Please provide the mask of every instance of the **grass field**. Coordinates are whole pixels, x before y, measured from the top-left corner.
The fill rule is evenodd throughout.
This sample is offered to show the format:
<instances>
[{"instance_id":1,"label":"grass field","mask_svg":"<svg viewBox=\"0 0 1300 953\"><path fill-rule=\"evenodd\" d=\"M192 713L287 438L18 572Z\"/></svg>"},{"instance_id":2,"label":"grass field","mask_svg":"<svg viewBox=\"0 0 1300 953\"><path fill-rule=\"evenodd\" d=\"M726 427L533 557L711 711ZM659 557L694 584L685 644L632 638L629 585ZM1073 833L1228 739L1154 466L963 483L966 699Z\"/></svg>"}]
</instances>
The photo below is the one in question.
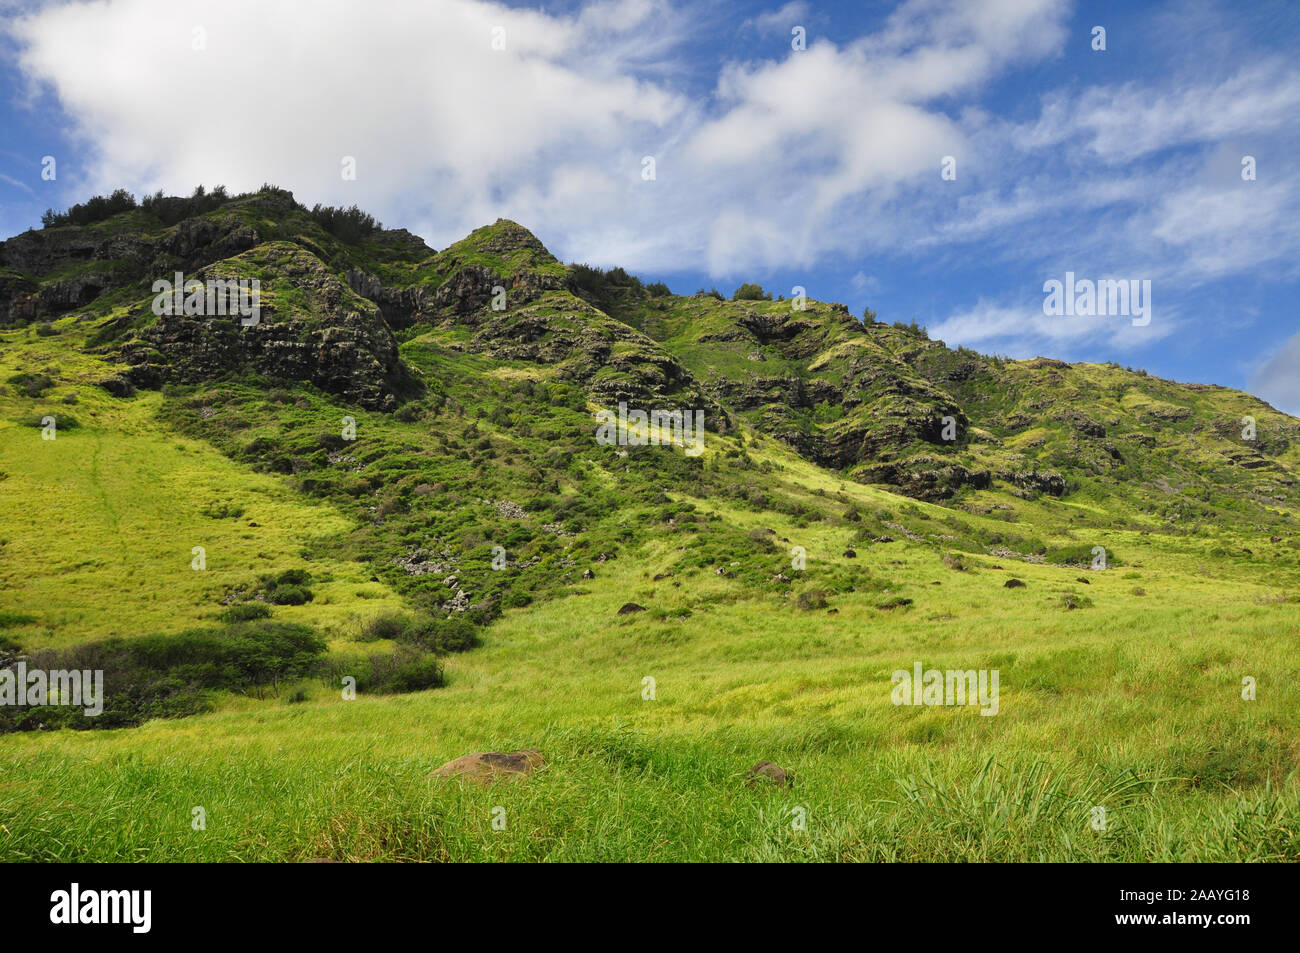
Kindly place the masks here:
<instances>
[{"instance_id":1,"label":"grass field","mask_svg":"<svg viewBox=\"0 0 1300 953\"><path fill-rule=\"evenodd\" d=\"M788 360L774 343L760 374L731 302L636 295L608 306L672 344L710 382L732 375L745 410L689 461L678 447L597 446L587 385L635 385L646 368L670 367L667 352L555 288L521 312L418 323L398 336L417 394L391 413L363 410L302 381L266 380L242 366L212 378L114 397L96 383L117 372L95 343L131 311L129 290L114 291L82 315L0 332L0 662L28 652L77 652L102 639L182 637L242 607L321 637L314 676L227 686L134 727L0 731L0 861L881 860L1300 861L1300 559L1289 478L1298 452L1293 419L1227 389L1189 388L1111 366L975 360L901 328L856 328L847 313L820 304L808 334L826 339ZM849 479L878 456L823 470L772 436L820 438L847 421L862 442L890 427L913 472L955 459L1000 473L984 487L957 479L942 506ZM894 674L924 669L998 673L998 706L894 704ZM406 658L415 643L432 690L344 697L338 674L362 657ZM434 776L441 764L472 752L541 751L543 770L489 786ZM809 355L853 396L880 391L846 415L835 390L792 414L777 378L810 378ZM965 448L941 448L914 429L959 399L999 434L972 425ZM398 613L432 626L464 624L482 644L371 638L374 623ZM310 595L283 602L256 587L287 571L309 578ZM793 772L793 787L746 783L746 770L765 759ZM457 252L474 264L514 225L497 223ZM563 360L518 357L515 345L540 335ZM1237 421L1259 413L1260 443L1244 445ZM611 344L607 364L585 370L591 341ZM549 259L538 273L554 282L565 270ZM540 253L527 243L509 254L526 263ZM1096 546L1108 553L1106 568L1089 568ZM52 415L58 437L43 440L42 419ZM353 443L338 428L349 417L360 435ZM499 334L473 353L484 326ZM754 304L771 318L787 306Z\"/></svg>"},{"instance_id":2,"label":"grass field","mask_svg":"<svg viewBox=\"0 0 1300 953\"><path fill-rule=\"evenodd\" d=\"M303 701L226 696L215 712L115 731L24 733L0 737L0 858L7 860L868 860L1300 860L1296 633L1300 627L1293 566L1208 556L1208 541L1107 530L1104 540L1124 561L1102 572L967 554L954 569L930 545L902 538L842 556L852 534L842 526L777 521L778 517L697 498L731 525L768 528L806 549L809 569L829 565L865 582L858 592L831 592L827 605L803 610L706 569L675 570L677 547L650 534L564 597L505 612L478 650L449 659L446 689L345 701L336 687L307 681ZM212 588L251 570L292 566L303 541L347 528L344 516L291 495L280 478L243 470L203 444L169 434L153 421L155 395L124 404L77 387L79 428L42 445L38 430L9 424L0 433L5 609L56 621L48 636L177 630L213 614ZM998 669L1002 696L995 718L971 708L892 705L890 673L921 661L926 668ZM339 634L398 598L354 563L315 567L327 581L315 602L283 611ZM843 493L856 507L947 511L842 481L767 444L754 444L755 457L775 463L792 493ZM547 768L528 778L485 787L432 777L439 764L468 752L528 747L544 752ZM746 787L744 770L766 758L794 772L794 788ZM1024 519L1067 524L1061 503L1024 504ZM194 503L241 502L241 519L211 519ZM208 548L208 572L189 569L192 544ZM1067 610L1064 593L1081 595L1092 604ZM1242 699L1244 677L1256 680L1257 698ZM627 600L651 611L618 617ZM4 417L28 410L11 398ZM891 595L913 600L886 610Z\"/></svg>"}]
</instances>

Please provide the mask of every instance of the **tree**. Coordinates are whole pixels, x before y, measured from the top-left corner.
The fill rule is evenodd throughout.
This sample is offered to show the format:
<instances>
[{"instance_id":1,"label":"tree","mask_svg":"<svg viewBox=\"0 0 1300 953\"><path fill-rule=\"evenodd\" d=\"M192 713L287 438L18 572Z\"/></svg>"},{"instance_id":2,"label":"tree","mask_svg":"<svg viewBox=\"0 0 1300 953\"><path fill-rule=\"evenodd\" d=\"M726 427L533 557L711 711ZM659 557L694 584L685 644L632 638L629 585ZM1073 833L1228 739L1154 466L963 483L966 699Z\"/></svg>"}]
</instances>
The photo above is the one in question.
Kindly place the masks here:
<instances>
[{"instance_id":1,"label":"tree","mask_svg":"<svg viewBox=\"0 0 1300 953\"><path fill-rule=\"evenodd\" d=\"M771 300L771 293L766 293L760 285L756 283L743 283L735 292L732 299L737 301L744 300Z\"/></svg>"}]
</instances>

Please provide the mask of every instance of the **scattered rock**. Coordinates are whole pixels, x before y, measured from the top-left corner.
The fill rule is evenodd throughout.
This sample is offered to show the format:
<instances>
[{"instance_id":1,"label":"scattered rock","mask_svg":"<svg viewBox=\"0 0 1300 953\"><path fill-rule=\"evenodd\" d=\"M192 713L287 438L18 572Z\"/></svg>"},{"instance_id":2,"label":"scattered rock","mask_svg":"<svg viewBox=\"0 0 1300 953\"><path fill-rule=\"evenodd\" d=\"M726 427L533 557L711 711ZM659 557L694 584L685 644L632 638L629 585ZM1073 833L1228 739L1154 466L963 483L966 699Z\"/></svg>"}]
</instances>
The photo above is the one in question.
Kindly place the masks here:
<instances>
[{"instance_id":1,"label":"scattered rock","mask_svg":"<svg viewBox=\"0 0 1300 953\"><path fill-rule=\"evenodd\" d=\"M1012 589L1013 588L1025 588L1027 583L1015 578L1010 578L1004 584L1004 588Z\"/></svg>"},{"instance_id":2,"label":"scattered rock","mask_svg":"<svg viewBox=\"0 0 1300 953\"><path fill-rule=\"evenodd\" d=\"M581 575L581 579L587 580L594 579L596 574L590 569L585 569Z\"/></svg>"},{"instance_id":3,"label":"scattered rock","mask_svg":"<svg viewBox=\"0 0 1300 953\"><path fill-rule=\"evenodd\" d=\"M844 558L856 558L857 554L855 550L851 548L845 550L843 554Z\"/></svg>"},{"instance_id":4,"label":"scattered rock","mask_svg":"<svg viewBox=\"0 0 1300 953\"><path fill-rule=\"evenodd\" d=\"M1076 578L1076 581L1081 582L1079 583L1090 585L1090 580L1085 577L1080 576Z\"/></svg>"},{"instance_id":5,"label":"scattered rock","mask_svg":"<svg viewBox=\"0 0 1300 953\"><path fill-rule=\"evenodd\" d=\"M779 573L771 577L770 581L775 583L788 584L792 580L783 573Z\"/></svg>"},{"instance_id":6,"label":"scattered rock","mask_svg":"<svg viewBox=\"0 0 1300 953\"><path fill-rule=\"evenodd\" d=\"M879 543L890 543L894 542L894 538L887 536L879 536L874 539L874 542Z\"/></svg>"},{"instance_id":7,"label":"scattered rock","mask_svg":"<svg viewBox=\"0 0 1300 953\"><path fill-rule=\"evenodd\" d=\"M617 612L618 615L626 615L646 611L646 607L631 602L627 602Z\"/></svg>"},{"instance_id":8,"label":"scattered rock","mask_svg":"<svg viewBox=\"0 0 1300 953\"><path fill-rule=\"evenodd\" d=\"M518 504L512 501L506 500L487 500L486 502L493 506L502 517L518 520L525 520L529 517L524 509Z\"/></svg>"},{"instance_id":9,"label":"scattered rock","mask_svg":"<svg viewBox=\"0 0 1300 953\"><path fill-rule=\"evenodd\" d=\"M746 771L746 783L751 786L764 781L769 782L781 787L791 788L793 784L793 775L777 765L769 761L761 761Z\"/></svg>"},{"instance_id":10,"label":"scattered rock","mask_svg":"<svg viewBox=\"0 0 1300 953\"><path fill-rule=\"evenodd\" d=\"M525 749L509 753L490 752L469 754L446 763L435 772L435 777L461 777L478 782L491 782L504 777L515 777L528 774L542 767L545 762L541 753L533 749Z\"/></svg>"},{"instance_id":11,"label":"scattered rock","mask_svg":"<svg viewBox=\"0 0 1300 953\"><path fill-rule=\"evenodd\" d=\"M670 570L669 572L659 573L654 576L652 581L660 581L671 577L674 575Z\"/></svg>"}]
</instances>

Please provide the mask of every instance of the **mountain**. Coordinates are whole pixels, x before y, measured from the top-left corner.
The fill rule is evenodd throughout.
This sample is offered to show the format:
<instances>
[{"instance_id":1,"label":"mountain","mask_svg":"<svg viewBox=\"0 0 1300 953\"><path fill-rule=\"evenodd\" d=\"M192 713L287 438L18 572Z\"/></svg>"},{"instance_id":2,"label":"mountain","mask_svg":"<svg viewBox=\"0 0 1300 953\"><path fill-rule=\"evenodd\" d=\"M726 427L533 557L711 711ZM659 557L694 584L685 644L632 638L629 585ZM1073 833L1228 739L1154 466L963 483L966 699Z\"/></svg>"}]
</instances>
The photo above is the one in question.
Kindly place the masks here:
<instances>
[{"instance_id":1,"label":"mountain","mask_svg":"<svg viewBox=\"0 0 1300 953\"><path fill-rule=\"evenodd\" d=\"M392 812L410 811L423 782L400 767L411 744L446 754L537 747L568 761L576 791L604 806L612 775L641 777L649 788L631 851L643 849L666 800L684 796L705 813L740 758L785 757L817 796L881 804L906 777L915 782L887 823L907 856L924 857L953 815L972 749L1006 761L1010 790L1042 776L1032 757L1047 757L1070 810L1088 811L1100 796L1144 805L1118 855L1178 853L1160 839L1191 830L1183 854L1241 859L1244 851L1206 785L1238 785L1265 813L1283 782L1285 806L1298 804L1286 692L1264 692L1254 708L1233 707L1243 676L1285 686L1295 666L1282 632L1294 632L1300 421L1234 389L1171 382L1119 366L991 357L929 339L924 329L857 318L836 302L773 300L751 285L730 301L711 291L681 296L625 273L560 262L523 225L500 219L440 251L355 209L310 208L270 185L252 194L96 198L0 244L0 664L106 670L110 688L102 717L46 703L0 707L0 730L124 728L122 732L37 731L4 767L20 793L0 796L0 821L19 829L40 810L41 752L95 760L157 741L159 759L185 724L203 725L217 751L256 748L246 770L278 777L279 758L252 741L268 718L315 799L345 755L355 716L386 741L364 770L401 776ZM889 674L918 660L1000 670L1007 698L997 719L892 706ZM978 802L976 856L1111 857L1043 830L1007 849ZM185 313L187 282L257 282L257 315ZM350 850L328 836L320 850L368 857L463 856L404 831ZM295 856L304 849L271 812L256 821L260 846L224 841L238 856ZM767 836L724 813L750 839L738 847L718 828L691 857L749 856ZM858 827L815 834L819 856L876 856ZM1293 827L1263 837L1265 855L1300 856ZM60 852L26 835L0 855L52 859ZM216 773L215 753L157 769ZM84 834L87 854L115 857L121 846ZM163 855L189 856L156 816ZM644 677L661 685L666 705L645 707ZM1082 755L1048 738L1093 734ZM87 811L96 797L90 782L66 796ZM255 796L234 793L230 811L254 811ZM583 839L574 856L604 855L600 843ZM702 414L702 445L680 427ZM298 816L298 827L327 830L328 818ZM337 685L355 679L357 716ZM365 811L364 784L340 802ZM1142 688L1168 675L1187 690Z\"/></svg>"}]
</instances>

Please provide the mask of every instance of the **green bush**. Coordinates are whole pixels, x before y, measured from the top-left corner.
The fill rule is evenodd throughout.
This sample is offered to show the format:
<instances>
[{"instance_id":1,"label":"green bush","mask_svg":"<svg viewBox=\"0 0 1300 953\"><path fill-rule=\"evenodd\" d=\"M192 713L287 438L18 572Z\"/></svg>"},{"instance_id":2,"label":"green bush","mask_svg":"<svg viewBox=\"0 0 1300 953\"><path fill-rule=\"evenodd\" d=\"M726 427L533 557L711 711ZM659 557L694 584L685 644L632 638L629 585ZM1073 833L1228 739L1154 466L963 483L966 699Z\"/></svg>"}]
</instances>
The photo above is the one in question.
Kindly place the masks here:
<instances>
[{"instance_id":1,"label":"green bush","mask_svg":"<svg viewBox=\"0 0 1300 953\"><path fill-rule=\"evenodd\" d=\"M264 603L258 602L248 602L231 606L220 614L219 618L224 622L231 623L267 618L271 615L271 608Z\"/></svg>"},{"instance_id":2,"label":"green bush","mask_svg":"<svg viewBox=\"0 0 1300 953\"><path fill-rule=\"evenodd\" d=\"M771 295L763 290L763 288L758 283L744 283L734 292L732 300L738 301L745 300L771 300Z\"/></svg>"},{"instance_id":3,"label":"green bush","mask_svg":"<svg viewBox=\"0 0 1300 953\"><path fill-rule=\"evenodd\" d=\"M447 619L417 618L396 614L388 614L375 617L363 625L360 636L361 641L390 640L440 654L466 651L481 644L475 622L464 615L458 615Z\"/></svg>"},{"instance_id":4,"label":"green bush","mask_svg":"<svg viewBox=\"0 0 1300 953\"><path fill-rule=\"evenodd\" d=\"M9 377L7 382L12 385L24 396L35 399L54 386L54 381L48 376L42 373L20 373Z\"/></svg>"},{"instance_id":5,"label":"green bush","mask_svg":"<svg viewBox=\"0 0 1300 953\"><path fill-rule=\"evenodd\" d=\"M382 228L382 224L354 204L346 209L332 206L323 206L318 203L311 210L309 214L324 230L339 240L349 244L355 244Z\"/></svg>"},{"instance_id":6,"label":"green bush","mask_svg":"<svg viewBox=\"0 0 1300 953\"><path fill-rule=\"evenodd\" d=\"M207 693L217 690L261 694L263 689L310 675L321 664L327 648L325 641L307 626L253 619L215 628L196 629L174 635L147 635L127 639L115 638L62 650L45 650L31 654L29 669L103 670L103 712L97 716L85 716L84 709L62 706L6 706L0 709L0 734L38 723L48 726L82 729L128 727L156 717L181 717L211 708Z\"/></svg>"},{"instance_id":7,"label":"green bush","mask_svg":"<svg viewBox=\"0 0 1300 953\"><path fill-rule=\"evenodd\" d=\"M284 584L277 584L266 594L269 601L276 605L302 605L314 599L311 591L303 586Z\"/></svg>"},{"instance_id":8,"label":"green bush","mask_svg":"<svg viewBox=\"0 0 1300 953\"><path fill-rule=\"evenodd\" d=\"M118 189L108 196L94 196L85 203L73 205L66 212L58 213L48 208L42 216L42 227L47 228L69 225L85 226L108 218L121 212L128 211L138 206L133 195L124 189Z\"/></svg>"},{"instance_id":9,"label":"green bush","mask_svg":"<svg viewBox=\"0 0 1300 953\"><path fill-rule=\"evenodd\" d=\"M401 641L411 624L411 620L404 616L396 614L387 614L375 617L363 623L359 637L360 641L373 641L386 640Z\"/></svg>"}]
</instances>

